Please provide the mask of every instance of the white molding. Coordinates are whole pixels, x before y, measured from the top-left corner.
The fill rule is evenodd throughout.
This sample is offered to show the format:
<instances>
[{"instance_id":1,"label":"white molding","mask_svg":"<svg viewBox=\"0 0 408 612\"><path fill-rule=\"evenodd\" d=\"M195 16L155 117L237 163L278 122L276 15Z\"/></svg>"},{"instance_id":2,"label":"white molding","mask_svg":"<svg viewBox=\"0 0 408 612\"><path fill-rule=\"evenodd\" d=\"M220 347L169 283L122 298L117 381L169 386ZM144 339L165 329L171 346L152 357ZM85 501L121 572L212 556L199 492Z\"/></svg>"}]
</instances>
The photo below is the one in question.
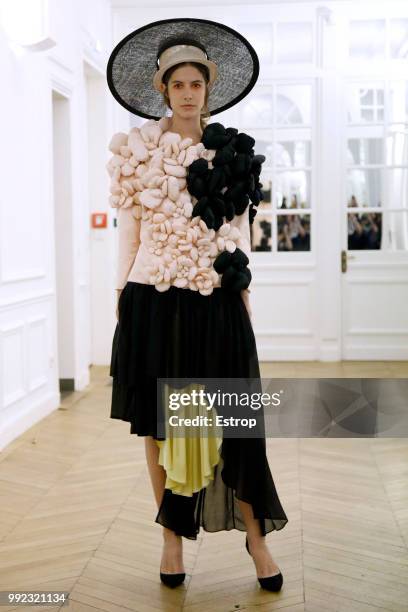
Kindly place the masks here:
<instances>
[{"instance_id":1,"label":"white molding","mask_svg":"<svg viewBox=\"0 0 408 612\"><path fill-rule=\"evenodd\" d=\"M389 284L387 285L395 284L407 286L407 279L403 277L392 277L394 278L376 276L378 277L372 278L366 277L362 277L347 279L347 285L378 285Z\"/></svg>"},{"instance_id":2,"label":"white molding","mask_svg":"<svg viewBox=\"0 0 408 612\"><path fill-rule=\"evenodd\" d=\"M87 366L82 372L80 376L75 379L75 390L78 391L84 390L90 383L90 370Z\"/></svg>"},{"instance_id":3,"label":"white molding","mask_svg":"<svg viewBox=\"0 0 408 612\"><path fill-rule=\"evenodd\" d=\"M27 366L27 393L31 393L47 385L49 381L46 375L40 376L35 379L31 378L31 374L28 361L29 351L31 349L30 342L30 330L39 327L43 332L45 340L43 346L38 348L38 353L41 349L44 360L45 371L47 369L49 362L47 335L47 327L48 319L44 316L33 316L31 317L27 317L26 322L26 344Z\"/></svg>"},{"instance_id":4,"label":"white molding","mask_svg":"<svg viewBox=\"0 0 408 612\"><path fill-rule=\"evenodd\" d=\"M56 66L60 71L61 69L65 72L71 74L69 75L74 75L74 72L72 68L63 62L58 58L50 54L48 57L49 62L50 62Z\"/></svg>"},{"instance_id":5,"label":"white molding","mask_svg":"<svg viewBox=\"0 0 408 612\"><path fill-rule=\"evenodd\" d=\"M290 362L297 361L316 361L319 357L317 350L314 346L306 346L302 347L296 346L288 346L285 344L277 345L279 344L263 345L259 343L258 348L258 353L259 361L275 361L279 362L286 361Z\"/></svg>"},{"instance_id":6,"label":"white molding","mask_svg":"<svg viewBox=\"0 0 408 612\"><path fill-rule=\"evenodd\" d=\"M96 58L90 53L88 49L83 49L82 56L82 61L90 66L98 75L98 76L105 77L105 70L103 62L104 58ZM98 64L98 59L102 61Z\"/></svg>"},{"instance_id":7,"label":"white molding","mask_svg":"<svg viewBox=\"0 0 408 612\"><path fill-rule=\"evenodd\" d=\"M365 262L348 264L347 266L349 270L356 269L369 269L371 268L377 270L382 268L386 268L394 270L398 268L403 269L408 269L408 262L377 262ZM347 282L353 282L351 280Z\"/></svg>"},{"instance_id":8,"label":"white molding","mask_svg":"<svg viewBox=\"0 0 408 612\"><path fill-rule=\"evenodd\" d=\"M373 346L349 344L345 344L343 348L343 360L347 360L382 361L386 361L390 360L395 361L404 361L408 359L408 348L399 345Z\"/></svg>"},{"instance_id":9,"label":"white molding","mask_svg":"<svg viewBox=\"0 0 408 612\"><path fill-rule=\"evenodd\" d=\"M0 312L9 308L12 309L20 305L24 305L38 303L48 300L55 297L55 293L53 289L48 289L47 291L35 292L21 294L16 297L4 299L0 299Z\"/></svg>"},{"instance_id":10,"label":"white molding","mask_svg":"<svg viewBox=\"0 0 408 612\"><path fill-rule=\"evenodd\" d=\"M58 72L53 71L51 67L50 72L50 81L51 89L57 92L61 95L68 99L72 97L73 91L73 84Z\"/></svg>"},{"instance_id":11,"label":"white molding","mask_svg":"<svg viewBox=\"0 0 408 612\"><path fill-rule=\"evenodd\" d=\"M261 329L254 327L254 332L256 336L262 340L262 338L269 337L293 336L294 337L315 337L314 331L306 328L281 328L278 330L265 329Z\"/></svg>"},{"instance_id":12,"label":"white molding","mask_svg":"<svg viewBox=\"0 0 408 612\"><path fill-rule=\"evenodd\" d=\"M339 362L341 359L341 347L337 340L338 339L333 339L333 346L324 346L325 339L321 339L321 342L319 350L319 355L318 357L320 361L325 362Z\"/></svg>"},{"instance_id":13,"label":"white molding","mask_svg":"<svg viewBox=\"0 0 408 612\"><path fill-rule=\"evenodd\" d=\"M353 327L355 328L349 328L346 332L348 336L358 336L362 335L369 336L386 336L390 335L401 336L408 336L408 328L404 329L398 328L394 329L380 328L375 328L373 331L373 328Z\"/></svg>"},{"instance_id":14,"label":"white molding","mask_svg":"<svg viewBox=\"0 0 408 612\"><path fill-rule=\"evenodd\" d=\"M22 385L13 392L6 395L6 391L4 387L4 380L3 382L1 404L2 412L10 406L27 396L26 383L25 334L25 321L21 319L18 320L14 320L13 323L6 324L0 327L0 357L2 361L6 359L5 350L5 339L9 336L14 336L15 341L19 342L21 355L22 358L20 366Z\"/></svg>"},{"instance_id":15,"label":"white molding","mask_svg":"<svg viewBox=\"0 0 408 612\"><path fill-rule=\"evenodd\" d=\"M45 268L34 268L29 272L23 274L17 275L11 275L7 276L2 269L1 280L2 284L12 283L30 280L45 278L47 273Z\"/></svg>"},{"instance_id":16,"label":"white molding","mask_svg":"<svg viewBox=\"0 0 408 612\"><path fill-rule=\"evenodd\" d=\"M264 271L262 270L271 271L288 271L297 270L295 271L304 270L313 270L317 267L317 263L313 263L307 264L303 263L264 263L254 264L250 263L249 266L253 271Z\"/></svg>"},{"instance_id":17,"label":"white molding","mask_svg":"<svg viewBox=\"0 0 408 612\"><path fill-rule=\"evenodd\" d=\"M250 288L258 285L261 286L312 286L315 282L314 278L307 279L299 278L295 278L289 279L281 278L283 279L255 278L251 281Z\"/></svg>"},{"instance_id":18,"label":"white molding","mask_svg":"<svg viewBox=\"0 0 408 612\"><path fill-rule=\"evenodd\" d=\"M105 76L105 69L108 59L108 53L102 46L101 41L94 36L87 28L82 25L80 31L81 35L82 53L83 60L87 62L101 76Z\"/></svg>"}]
</instances>

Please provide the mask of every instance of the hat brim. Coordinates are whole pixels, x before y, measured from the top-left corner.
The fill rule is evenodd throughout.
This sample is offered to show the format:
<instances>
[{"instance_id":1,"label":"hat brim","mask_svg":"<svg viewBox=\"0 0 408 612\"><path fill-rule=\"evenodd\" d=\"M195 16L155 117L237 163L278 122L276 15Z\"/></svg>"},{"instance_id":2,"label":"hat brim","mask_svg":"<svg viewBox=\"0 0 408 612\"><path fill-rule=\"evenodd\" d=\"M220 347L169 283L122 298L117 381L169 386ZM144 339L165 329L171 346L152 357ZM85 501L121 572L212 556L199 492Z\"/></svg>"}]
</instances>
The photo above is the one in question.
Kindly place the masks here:
<instances>
[{"instance_id":1,"label":"hat brim","mask_svg":"<svg viewBox=\"0 0 408 612\"><path fill-rule=\"evenodd\" d=\"M197 39L206 48L208 59L216 63L218 75L210 90L208 101L209 114L213 115L222 112L235 105L247 95L255 85L259 75L259 60L254 48L241 34L224 24L204 19L188 18L175 18L152 22L130 33L116 45L111 54L107 66L107 80L110 91L116 100L131 113L149 119L159 119L164 115L167 109L161 93L153 86L153 78L157 70L156 60L158 47L169 37L186 35Z\"/></svg>"}]
</instances>

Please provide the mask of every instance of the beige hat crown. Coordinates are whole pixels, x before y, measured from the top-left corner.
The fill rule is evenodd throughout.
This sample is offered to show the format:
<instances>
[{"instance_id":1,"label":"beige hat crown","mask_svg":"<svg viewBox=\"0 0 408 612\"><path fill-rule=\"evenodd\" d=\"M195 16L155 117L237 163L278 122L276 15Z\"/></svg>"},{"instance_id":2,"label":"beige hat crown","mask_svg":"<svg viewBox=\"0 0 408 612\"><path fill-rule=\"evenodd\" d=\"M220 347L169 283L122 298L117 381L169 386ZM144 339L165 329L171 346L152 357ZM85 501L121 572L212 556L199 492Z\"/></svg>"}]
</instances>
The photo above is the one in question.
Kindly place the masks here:
<instances>
[{"instance_id":1,"label":"beige hat crown","mask_svg":"<svg viewBox=\"0 0 408 612\"><path fill-rule=\"evenodd\" d=\"M154 88L158 91L160 91L160 85L162 82L162 78L167 69L178 64L185 62L197 62L207 67L209 71L209 88L211 88L218 74L217 65L207 58L207 54L201 49L199 47L187 44L178 44L169 47L162 52L159 57L158 60L159 67L153 78L153 82Z\"/></svg>"}]
</instances>

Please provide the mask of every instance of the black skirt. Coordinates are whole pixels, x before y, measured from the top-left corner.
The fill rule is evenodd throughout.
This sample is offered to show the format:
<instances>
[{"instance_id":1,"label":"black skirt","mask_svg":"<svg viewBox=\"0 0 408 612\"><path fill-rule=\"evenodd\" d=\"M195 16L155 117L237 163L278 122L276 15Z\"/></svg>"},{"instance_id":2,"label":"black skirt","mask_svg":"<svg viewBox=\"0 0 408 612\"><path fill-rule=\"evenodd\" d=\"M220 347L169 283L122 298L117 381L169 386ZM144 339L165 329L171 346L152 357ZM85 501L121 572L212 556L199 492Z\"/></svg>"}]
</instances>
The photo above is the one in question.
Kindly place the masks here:
<instances>
[{"instance_id":1,"label":"black skirt","mask_svg":"<svg viewBox=\"0 0 408 612\"><path fill-rule=\"evenodd\" d=\"M255 338L249 316L240 294L220 287L214 289L210 295L205 296L196 291L171 286L167 291L160 292L152 285L128 281L120 296L118 307L119 319L113 338L110 374L113 378L112 389L111 418L130 422L130 433L164 440L157 433L157 409L156 392L157 378L261 378ZM155 522L172 530L179 535L195 540L201 527L210 532L235 529L246 531L245 523L237 500L242 500L252 505L254 517L259 520L262 535L282 529L288 521L279 499L268 464L265 438L225 438L220 446L220 459L214 470L214 477L208 485L190 497L176 494L166 488Z\"/></svg>"}]
</instances>

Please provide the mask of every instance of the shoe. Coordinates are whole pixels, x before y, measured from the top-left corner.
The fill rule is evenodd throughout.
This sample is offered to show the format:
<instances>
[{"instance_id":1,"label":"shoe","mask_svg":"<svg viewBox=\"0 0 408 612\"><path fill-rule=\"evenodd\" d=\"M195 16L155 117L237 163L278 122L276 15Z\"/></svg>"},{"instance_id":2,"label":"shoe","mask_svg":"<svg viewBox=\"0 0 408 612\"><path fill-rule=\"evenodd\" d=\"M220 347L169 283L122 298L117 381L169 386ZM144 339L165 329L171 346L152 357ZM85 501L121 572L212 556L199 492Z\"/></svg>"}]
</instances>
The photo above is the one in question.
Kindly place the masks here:
<instances>
[{"instance_id":1,"label":"shoe","mask_svg":"<svg viewBox=\"0 0 408 612\"><path fill-rule=\"evenodd\" d=\"M160 578L162 583L171 588L174 588L180 585L184 582L186 576L185 572L181 573L163 573L161 570L161 564L160 567Z\"/></svg>"},{"instance_id":2,"label":"shoe","mask_svg":"<svg viewBox=\"0 0 408 612\"><path fill-rule=\"evenodd\" d=\"M258 581L261 587L269 591L276 592L280 592L283 582L283 577L280 571L279 573L268 577L258 578ZM247 552L252 556L249 550L248 541L247 536L245 541Z\"/></svg>"},{"instance_id":3,"label":"shoe","mask_svg":"<svg viewBox=\"0 0 408 612\"><path fill-rule=\"evenodd\" d=\"M178 586L184 582L185 577L186 573L178 573L172 574L160 572L160 578L163 583L167 586L171 588L174 588Z\"/></svg>"}]
</instances>

